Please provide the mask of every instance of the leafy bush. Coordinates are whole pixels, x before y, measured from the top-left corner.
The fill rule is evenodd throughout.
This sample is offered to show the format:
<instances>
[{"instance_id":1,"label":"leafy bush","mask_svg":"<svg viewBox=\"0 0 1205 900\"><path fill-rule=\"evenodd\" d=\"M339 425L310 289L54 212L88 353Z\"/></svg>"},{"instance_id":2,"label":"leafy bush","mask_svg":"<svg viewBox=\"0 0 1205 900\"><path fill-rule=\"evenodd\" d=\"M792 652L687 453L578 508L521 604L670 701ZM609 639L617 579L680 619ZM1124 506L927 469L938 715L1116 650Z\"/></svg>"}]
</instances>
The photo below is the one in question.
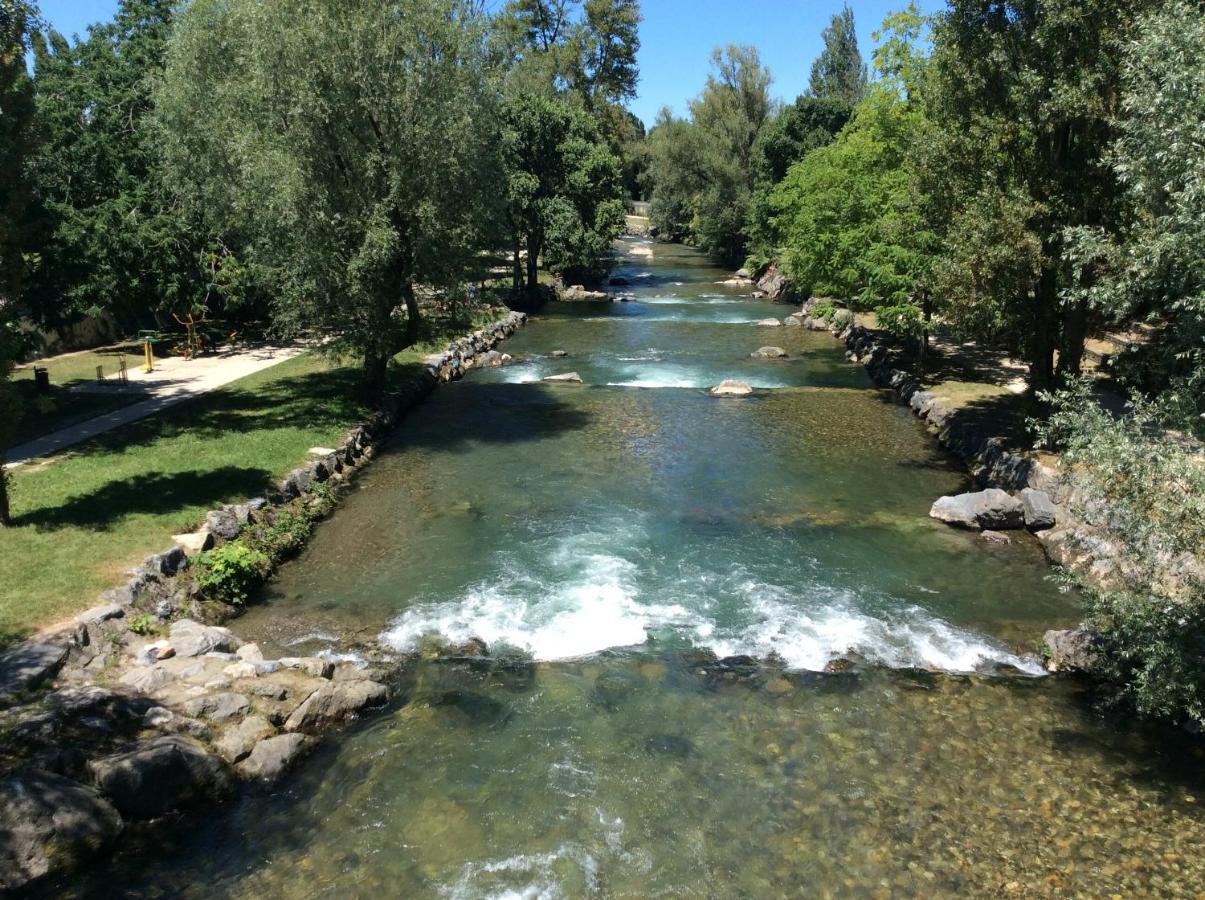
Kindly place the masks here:
<instances>
[{"instance_id":1,"label":"leafy bush","mask_svg":"<svg viewBox=\"0 0 1205 900\"><path fill-rule=\"evenodd\" d=\"M253 546L267 556L273 564L279 562L298 550L305 544L313 530L313 519L304 509L291 507L285 507L275 511L270 523L258 528L252 540Z\"/></svg>"},{"instance_id":2,"label":"leafy bush","mask_svg":"<svg viewBox=\"0 0 1205 900\"><path fill-rule=\"evenodd\" d=\"M824 321L831 321L837 310L836 305L830 300L824 300L815 304L812 309L812 316Z\"/></svg>"},{"instance_id":3,"label":"leafy bush","mask_svg":"<svg viewBox=\"0 0 1205 900\"><path fill-rule=\"evenodd\" d=\"M146 636L158 631L158 620L153 616L149 614L142 614L133 618L129 624L129 631L140 636Z\"/></svg>"},{"instance_id":4,"label":"leafy bush","mask_svg":"<svg viewBox=\"0 0 1205 900\"><path fill-rule=\"evenodd\" d=\"M1184 565L1194 559L1199 568L1205 540L1205 450L1191 435L1202 427L1194 407L1173 390L1156 402L1137 399L1120 419L1108 413L1096 401L1086 379L1055 395L1046 395L1054 410L1042 432L1048 442L1059 443L1084 500L1072 503L1075 513L1098 529L1117 549L1116 568L1108 590L1075 579L1086 593L1089 625L1106 635L1106 674L1141 713L1175 721L1192 720L1205 725L1205 585L1198 569Z\"/></svg>"},{"instance_id":5,"label":"leafy bush","mask_svg":"<svg viewBox=\"0 0 1205 900\"><path fill-rule=\"evenodd\" d=\"M250 592L260 585L270 573L273 560L264 552L237 540L214 550L205 552L199 555L196 562L197 582L204 596L238 604L246 602Z\"/></svg>"}]
</instances>

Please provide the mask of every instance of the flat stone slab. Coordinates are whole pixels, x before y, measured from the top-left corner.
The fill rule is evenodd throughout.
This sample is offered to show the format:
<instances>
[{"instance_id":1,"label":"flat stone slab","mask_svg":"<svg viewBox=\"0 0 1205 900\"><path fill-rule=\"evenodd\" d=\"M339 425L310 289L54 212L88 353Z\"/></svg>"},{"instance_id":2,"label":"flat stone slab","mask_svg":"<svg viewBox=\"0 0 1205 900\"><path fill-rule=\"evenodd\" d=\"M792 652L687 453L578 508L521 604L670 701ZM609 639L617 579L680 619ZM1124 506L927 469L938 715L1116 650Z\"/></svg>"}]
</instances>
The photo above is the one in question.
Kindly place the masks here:
<instances>
[{"instance_id":1,"label":"flat stone slab","mask_svg":"<svg viewBox=\"0 0 1205 900\"><path fill-rule=\"evenodd\" d=\"M729 379L727 379L709 390L709 395L716 397L745 397L750 396L753 392L753 388L748 383Z\"/></svg>"},{"instance_id":2,"label":"flat stone slab","mask_svg":"<svg viewBox=\"0 0 1205 900\"><path fill-rule=\"evenodd\" d=\"M297 733L290 733L267 738L258 742L247 758L238 765L237 770L241 776L248 779L269 780L276 778L295 762L306 748L308 741L304 735Z\"/></svg>"},{"instance_id":3,"label":"flat stone slab","mask_svg":"<svg viewBox=\"0 0 1205 900\"><path fill-rule=\"evenodd\" d=\"M781 348L772 346L762 347L750 354L751 358L758 359L783 359L788 358L787 352Z\"/></svg>"},{"instance_id":4,"label":"flat stone slab","mask_svg":"<svg viewBox=\"0 0 1205 900\"><path fill-rule=\"evenodd\" d=\"M67 643L55 644L28 641L0 655L0 696L16 693L32 687L56 674L66 659L69 649Z\"/></svg>"},{"instance_id":5,"label":"flat stone slab","mask_svg":"<svg viewBox=\"0 0 1205 900\"><path fill-rule=\"evenodd\" d=\"M582 378L575 372L545 377L543 380L544 382L555 383L563 383L582 384Z\"/></svg>"}]
</instances>

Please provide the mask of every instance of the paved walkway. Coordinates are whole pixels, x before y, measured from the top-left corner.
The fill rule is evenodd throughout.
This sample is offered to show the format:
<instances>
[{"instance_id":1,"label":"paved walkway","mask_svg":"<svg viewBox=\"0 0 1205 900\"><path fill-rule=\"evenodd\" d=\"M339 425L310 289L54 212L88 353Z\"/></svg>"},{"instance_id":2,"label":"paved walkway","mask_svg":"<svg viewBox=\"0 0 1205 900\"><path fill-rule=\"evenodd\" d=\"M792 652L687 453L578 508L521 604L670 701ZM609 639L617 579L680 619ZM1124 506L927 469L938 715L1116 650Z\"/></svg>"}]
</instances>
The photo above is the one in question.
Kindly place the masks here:
<instances>
[{"instance_id":1,"label":"paved walkway","mask_svg":"<svg viewBox=\"0 0 1205 900\"><path fill-rule=\"evenodd\" d=\"M128 375L130 386L145 395L146 399L11 448L7 453L8 469L55 453L109 431L153 415L169 407L194 398L234 381L278 364L306 352L307 346L293 345L231 350L191 360L175 357L156 360L152 373L145 373L141 365L131 366ZM82 392L111 392L122 388L85 383L71 390Z\"/></svg>"}]
</instances>

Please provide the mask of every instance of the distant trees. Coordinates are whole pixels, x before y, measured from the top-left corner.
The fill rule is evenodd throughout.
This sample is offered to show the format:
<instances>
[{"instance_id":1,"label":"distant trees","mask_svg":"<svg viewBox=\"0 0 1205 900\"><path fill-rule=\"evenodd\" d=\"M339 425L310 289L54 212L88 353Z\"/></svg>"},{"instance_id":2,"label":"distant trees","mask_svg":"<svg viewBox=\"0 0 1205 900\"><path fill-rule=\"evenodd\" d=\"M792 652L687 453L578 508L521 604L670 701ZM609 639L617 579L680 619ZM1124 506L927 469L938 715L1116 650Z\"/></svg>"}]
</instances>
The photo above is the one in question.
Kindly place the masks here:
<instances>
[{"instance_id":1,"label":"distant trees","mask_svg":"<svg viewBox=\"0 0 1205 900\"><path fill-rule=\"evenodd\" d=\"M390 357L419 334L418 286L455 284L483 242L483 229L500 215L489 210L500 203L499 106L487 66L485 23L472 4L461 0L410 0L403 16L396 5L340 0L281 0L267 5L251 0L194 0L179 18L157 107L171 181L214 231L231 228L246 236L246 260L274 286L276 318L284 325L315 328L332 340L331 350L355 353L362 359L369 395L381 394Z\"/></svg>"},{"instance_id":2,"label":"distant trees","mask_svg":"<svg viewBox=\"0 0 1205 900\"><path fill-rule=\"evenodd\" d=\"M810 74L809 93L812 97L839 100L851 105L857 104L865 94L867 83L867 68L862 59L857 42L854 13L846 3L841 12L832 16L830 25L822 33L824 47L820 55L813 63Z\"/></svg>"},{"instance_id":3,"label":"distant trees","mask_svg":"<svg viewBox=\"0 0 1205 900\"><path fill-rule=\"evenodd\" d=\"M746 245L745 226L754 188L753 151L759 133L774 111L769 92L771 77L754 47L731 46L713 53L713 70L701 95L690 104L690 120L676 120L665 110L649 137L650 175L654 184L651 214L653 223L665 234L687 236L720 258L730 261L742 260Z\"/></svg>"},{"instance_id":4,"label":"distant trees","mask_svg":"<svg viewBox=\"0 0 1205 900\"><path fill-rule=\"evenodd\" d=\"M26 161L36 148L34 89L25 66L25 56L36 21L34 8L20 0L0 0L0 527L10 525L8 477L4 469L4 449L10 445L21 416L19 398L9 379L19 349L15 321L18 313L26 266L25 252L28 208L33 198L24 174Z\"/></svg>"}]
</instances>

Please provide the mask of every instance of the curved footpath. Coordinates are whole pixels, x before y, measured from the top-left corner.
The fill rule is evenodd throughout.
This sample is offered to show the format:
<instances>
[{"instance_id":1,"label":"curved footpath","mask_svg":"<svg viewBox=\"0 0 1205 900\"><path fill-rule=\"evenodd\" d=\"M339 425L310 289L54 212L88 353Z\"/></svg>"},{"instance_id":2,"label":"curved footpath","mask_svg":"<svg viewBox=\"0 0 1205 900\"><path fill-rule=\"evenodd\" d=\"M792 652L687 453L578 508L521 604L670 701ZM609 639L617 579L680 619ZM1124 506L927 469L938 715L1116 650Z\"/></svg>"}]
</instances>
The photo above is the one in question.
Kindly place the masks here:
<instances>
[{"instance_id":1,"label":"curved footpath","mask_svg":"<svg viewBox=\"0 0 1205 900\"><path fill-rule=\"evenodd\" d=\"M191 555L232 540L248 529L269 528L280 516L319 518L330 512L338 495L374 455L374 448L435 385L458 379L471 369L500 365L507 358L493 348L526 322L524 313L512 313L426 359L426 375L349 433L338 448L312 451L318 458L288 474L274 493L210 513L200 531L177 537L177 546L148 558L125 583L101 596L102 604L0 656L0 891L18 890L42 878L68 871L116 842L128 825L150 822L185 806L218 802L232 794L237 781L274 780L314 744L316 736L389 701L391 678L402 658L367 647L368 665L338 664L321 657L266 659L257 644L245 644L219 623L239 614L240 607L200 598L188 561ZM149 635L171 620L167 639Z\"/></svg>"}]
</instances>

